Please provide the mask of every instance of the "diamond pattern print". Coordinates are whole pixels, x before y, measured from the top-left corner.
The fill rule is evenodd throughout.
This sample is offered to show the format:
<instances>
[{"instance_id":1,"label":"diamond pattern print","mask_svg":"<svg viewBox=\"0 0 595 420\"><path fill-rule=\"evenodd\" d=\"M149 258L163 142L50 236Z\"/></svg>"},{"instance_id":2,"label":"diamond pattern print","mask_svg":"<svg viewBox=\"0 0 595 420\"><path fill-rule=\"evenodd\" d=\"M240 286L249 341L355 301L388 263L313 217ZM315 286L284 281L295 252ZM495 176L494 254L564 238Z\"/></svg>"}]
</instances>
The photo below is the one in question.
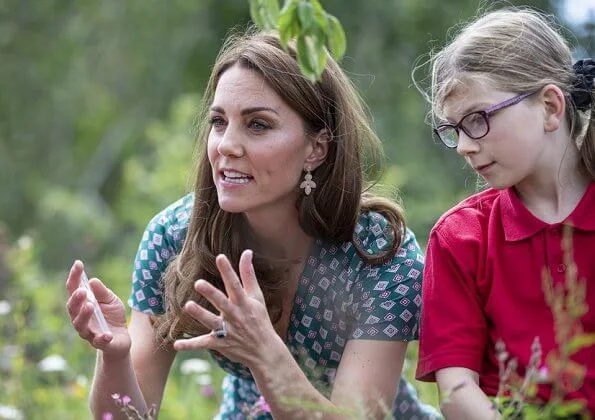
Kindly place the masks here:
<instances>
[{"instance_id":1,"label":"diamond pattern print","mask_svg":"<svg viewBox=\"0 0 595 420\"><path fill-rule=\"evenodd\" d=\"M421 286L423 257L412 232L407 230L403 244L393 259L382 265L366 264L357 253L353 243L333 244L317 240L312 253L308 259L299 282L290 319L287 341L288 348L310 381L325 395L329 394L347 340L362 339L408 341L417 339L421 300ZM162 290L163 275L170 260L181 250L192 210L193 198L191 193L168 207L152 219L143 235L136 258L132 278L132 290L128 303L133 309L152 314L164 313ZM254 405L260 395L248 369L213 352L213 357L228 374L223 382L223 399L217 419L244 419L242 407ZM386 220L382 215L372 212L362 215L356 227L353 240L369 255L376 255L391 246ZM402 379L393 409L395 418L404 419L429 419L440 418L434 410L418 402L413 387ZM263 416L258 419L272 418Z\"/></svg>"}]
</instances>

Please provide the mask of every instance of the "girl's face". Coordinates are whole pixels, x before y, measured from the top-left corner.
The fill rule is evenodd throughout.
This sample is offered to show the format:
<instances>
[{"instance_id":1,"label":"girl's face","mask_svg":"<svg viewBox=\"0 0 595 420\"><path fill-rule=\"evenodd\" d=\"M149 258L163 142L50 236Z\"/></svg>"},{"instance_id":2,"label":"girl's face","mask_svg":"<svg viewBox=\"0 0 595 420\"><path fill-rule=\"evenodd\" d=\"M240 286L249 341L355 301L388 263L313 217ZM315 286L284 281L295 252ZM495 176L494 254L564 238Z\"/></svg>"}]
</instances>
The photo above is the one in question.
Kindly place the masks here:
<instances>
[{"instance_id":1,"label":"girl's face","mask_svg":"<svg viewBox=\"0 0 595 420\"><path fill-rule=\"evenodd\" d=\"M549 156L547 136L544 130L544 113L540 103L531 96L518 103L488 115L489 133L480 139L473 139L460 129L457 151L477 173L481 175L492 188L502 189L532 181L553 157ZM456 124L462 117L471 112L483 110L493 105L512 98L518 94L498 90L476 83L470 83L460 88L448 97L444 105L444 116L449 123Z\"/></svg>"},{"instance_id":2,"label":"girl's face","mask_svg":"<svg viewBox=\"0 0 595 420\"><path fill-rule=\"evenodd\" d=\"M283 211L295 211L295 205L306 160L313 150L312 142L307 135L301 116L288 106L257 72L234 65L222 74L217 85L210 111L211 128L208 137L208 156L212 169L212 175L217 190L219 206L225 211L250 213L264 210L279 209Z\"/></svg>"}]
</instances>

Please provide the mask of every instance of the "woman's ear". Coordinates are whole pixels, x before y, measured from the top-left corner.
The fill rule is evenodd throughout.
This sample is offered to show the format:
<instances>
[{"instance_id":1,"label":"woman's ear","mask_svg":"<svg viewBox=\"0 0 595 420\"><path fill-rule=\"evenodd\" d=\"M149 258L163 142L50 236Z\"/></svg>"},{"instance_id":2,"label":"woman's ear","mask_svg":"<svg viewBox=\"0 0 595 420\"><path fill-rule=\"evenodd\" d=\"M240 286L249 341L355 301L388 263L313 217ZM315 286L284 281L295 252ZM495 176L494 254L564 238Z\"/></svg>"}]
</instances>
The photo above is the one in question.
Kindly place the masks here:
<instances>
[{"instance_id":1,"label":"woman's ear","mask_svg":"<svg viewBox=\"0 0 595 420\"><path fill-rule=\"evenodd\" d=\"M547 84L542 90L540 94L540 100L544 107L545 114L544 115L544 132L553 132L559 129L564 122L566 102L563 92L559 87L553 84Z\"/></svg>"},{"instance_id":2,"label":"woman's ear","mask_svg":"<svg viewBox=\"0 0 595 420\"><path fill-rule=\"evenodd\" d=\"M304 166L310 167L310 170L314 170L324 162L328 153L329 143L331 141L331 137L327 129L321 129L316 135L311 137L311 148L310 152L305 161Z\"/></svg>"}]
</instances>

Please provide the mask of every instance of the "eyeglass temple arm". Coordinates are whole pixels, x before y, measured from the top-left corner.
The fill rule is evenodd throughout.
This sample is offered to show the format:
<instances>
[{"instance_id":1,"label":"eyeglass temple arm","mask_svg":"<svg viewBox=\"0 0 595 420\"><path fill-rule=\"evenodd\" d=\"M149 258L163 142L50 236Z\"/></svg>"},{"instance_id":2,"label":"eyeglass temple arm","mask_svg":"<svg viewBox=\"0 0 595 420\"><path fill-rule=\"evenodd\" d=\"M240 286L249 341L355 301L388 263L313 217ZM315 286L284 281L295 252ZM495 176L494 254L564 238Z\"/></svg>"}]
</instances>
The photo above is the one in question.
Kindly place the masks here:
<instances>
[{"instance_id":1,"label":"eyeglass temple arm","mask_svg":"<svg viewBox=\"0 0 595 420\"><path fill-rule=\"evenodd\" d=\"M514 105L520 102L524 99L532 94L533 93L525 93L509 99L500 103L494 105L484 110L485 113L488 114L499 110L506 107Z\"/></svg>"}]
</instances>

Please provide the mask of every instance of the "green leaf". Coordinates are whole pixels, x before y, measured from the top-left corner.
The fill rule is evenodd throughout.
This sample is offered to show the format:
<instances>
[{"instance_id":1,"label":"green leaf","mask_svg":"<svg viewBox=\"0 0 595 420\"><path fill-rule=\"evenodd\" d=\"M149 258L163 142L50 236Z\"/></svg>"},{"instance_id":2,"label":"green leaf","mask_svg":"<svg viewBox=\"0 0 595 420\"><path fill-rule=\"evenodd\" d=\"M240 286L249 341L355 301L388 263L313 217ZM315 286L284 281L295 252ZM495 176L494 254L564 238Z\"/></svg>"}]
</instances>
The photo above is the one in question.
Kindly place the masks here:
<instances>
[{"instance_id":1,"label":"green leaf","mask_svg":"<svg viewBox=\"0 0 595 420\"><path fill-rule=\"evenodd\" d=\"M273 29L277 28L277 24L279 19L280 11L279 7L278 0L263 0L263 13L265 17L267 24L267 29Z\"/></svg>"},{"instance_id":2,"label":"green leaf","mask_svg":"<svg viewBox=\"0 0 595 420\"><path fill-rule=\"evenodd\" d=\"M509 418L512 414L516 412L516 407L512 406L514 405L509 405L502 409L501 412L502 418Z\"/></svg>"},{"instance_id":3,"label":"green leaf","mask_svg":"<svg viewBox=\"0 0 595 420\"><path fill-rule=\"evenodd\" d=\"M313 16L316 23L318 27L324 31L326 31L328 24L328 14L324 10L318 0L310 0L313 10Z\"/></svg>"},{"instance_id":4,"label":"green leaf","mask_svg":"<svg viewBox=\"0 0 595 420\"><path fill-rule=\"evenodd\" d=\"M297 52L298 64L302 73L310 80L314 83L317 79L317 74L316 74L310 58L308 43L305 36L302 33L297 39Z\"/></svg>"},{"instance_id":5,"label":"green leaf","mask_svg":"<svg viewBox=\"0 0 595 420\"><path fill-rule=\"evenodd\" d=\"M250 15L252 20L256 25L258 27L262 29L265 28L265 23L261 15L260 10L260 0L249 0L250 10Z\"/></svg>"},{"instance_id":6,"label":"green leaf","mask_svg":"<svg viewBox=\"0 0 595 420\"><path fill-rule=\"evenodd\" d=\"M257 26L262 29L272 29L276 28L279 15L279 8L277 0L249 0L250 4L250 14L252 19Z\"/></svg>"},{"instance_id":7,"label":"green leaf","mask_svg":"<svg viewBox=\"0 0 595 420\"><path fill-rule=\"evenodd\" d=\"M327 38L327 46L332 57L338 62L343 56L346 50L346 40L345 33L340 23L337 18L331 15L328 15L328 27L326 32Z\"/></svg>"},{"instance_id":8,"label":"green leaf","mask_svg":"<svg viewBox=\"0 0 595 420\"><path fill-rule=\"evenodd\" d=\"M314 58L314 69L318 79L326 67L328 55L325 46L326 39L323 33L319 35L314 37L313 36L310 49L311 53Z\"/></svg>"},{"instance_id":9,"label":"green leaf","mask_svg":"<svg viewBox=\"0 0 595 420\"><path fill-rule=\"evenodd\" d=\"M536 406L529 404L524 404L522 408L522 418L525 420L538 420L543 418L540 408Z\"/></svg>"},{"instance_id":10,"label":"green leaf","mask_svg":"<svg viewBox=\"0 0 595 420\"><path fill-rule=\"evenodd\" d=\"M580 401L575 400L557 404L554 408L553 413L557 416L561 418L565 418L575 414L581 413L585 408L584 404Z\"/></svg>"},{"instance_id":11,"label":"green leaf","mask_svg":"<svg viewBox=\"0 0 595 420\"><path fill-rule=\"evenodd\" d=\"M287 2L281 11L278 21L278 24L280 36L280 42L283 48L286 50L289 40L298 35L300 31L300 26L297 14L297 5L296 1L292 0Z\"/></svg>"},{"instance_id":12,"label":"green leaf","mask_svg":"<svg viewBox=\"0 0 595 420\"><path fill-rule=\"evenodd\" d=\"M302 34L307 34L311 32L314 27L315 20L314 13L314 9L311 3L303 1L298 4L297 9L300 25L302 29Z\"/></svg>"},{"instance_id":13,"label":"green leaf","mask_svg":"<svg viewBox=\"0 0 595 420\"><path fill-rule=\"evenodd\" d=\"M569 354L573 354L583 348L588 347L595 345L595 332L590 334L581 334L572 338L568 345L567 350Z\"/></svg>"}]
</instances>

